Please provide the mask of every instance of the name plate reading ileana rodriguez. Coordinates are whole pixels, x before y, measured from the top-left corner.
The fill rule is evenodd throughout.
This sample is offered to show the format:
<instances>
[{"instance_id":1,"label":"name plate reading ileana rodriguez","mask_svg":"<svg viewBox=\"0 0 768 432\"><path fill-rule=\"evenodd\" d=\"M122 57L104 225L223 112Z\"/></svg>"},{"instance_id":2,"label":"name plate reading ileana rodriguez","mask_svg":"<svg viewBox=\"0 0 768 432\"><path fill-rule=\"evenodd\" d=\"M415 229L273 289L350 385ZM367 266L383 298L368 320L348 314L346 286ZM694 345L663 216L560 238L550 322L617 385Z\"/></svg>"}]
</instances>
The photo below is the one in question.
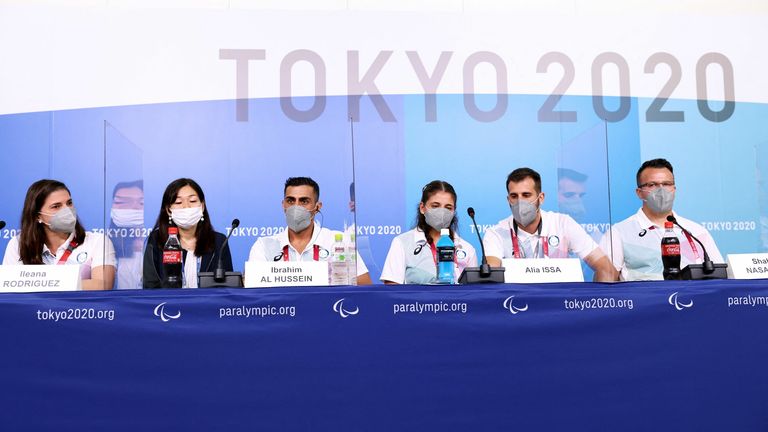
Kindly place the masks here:
<instances>
[{"instance_id":1,"label":"name plate reading ileana rodriguez","mask_svg":"<svg viewBox=\"0 0 768 432\"><path fill-rule=\"evenodd\" d=\"M291 262L279 261L277 262L246 262L245 267L245 287L270 287L293 286L325 286L329 285L329 268L327 262L319 261L307 261Z\"/></svg>"},{"instance_id":2,"label":"name plate reading ileana rodriguez","mask_svg":"<svg viewBox=\"0 0 768 432\"><path fill-rule=\"evenodd\" d=\"M768 278L768 253L748 253L746 254L729 254L727 259L728 263L727 273L729 279L759 279Z\"/></svg>"},{"instance_id":3,"label":"name plate reading ileana rodriguez","mask_svg":"<svg viewBox=\"0 0 768 432\"><path fill-rule=\"evenodd\" d=\"M73 291L81 289L80 270L80 265L0 265L0 292L36 292L59 291Z\"/></svg>"},{"instance_id":4,"label":"name plate reading ileana rodriguez","mask_svg":"<svg viewBox=\"0 0 768 432\"><path fill-rule=\"evenodd\" d=\"M583 282L584 279L579 258L539 258L537 259L506 259L502 260L502 264L505 269L505 283L543 283L566 282Z\"/></svg>"}]
</instances>

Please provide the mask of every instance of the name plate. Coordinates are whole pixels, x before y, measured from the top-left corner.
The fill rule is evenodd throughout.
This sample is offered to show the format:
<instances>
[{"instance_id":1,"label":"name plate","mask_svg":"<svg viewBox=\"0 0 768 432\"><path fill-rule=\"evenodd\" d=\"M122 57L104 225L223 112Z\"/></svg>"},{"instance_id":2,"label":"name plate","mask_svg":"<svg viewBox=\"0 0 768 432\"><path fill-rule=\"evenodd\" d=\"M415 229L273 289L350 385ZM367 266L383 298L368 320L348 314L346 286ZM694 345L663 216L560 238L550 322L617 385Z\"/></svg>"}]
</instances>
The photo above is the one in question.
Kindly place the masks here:
<instances>
[{"instance_id":1,"label":"name plate","mask_svg":"<svg viewBox=\"0 0 768 432\"><path fill-rule=\"evenodd\" d=\"M506 259L502 260L502 264L505 269L505 283L543 283L566 282L583 282L584 280L580 260L576 258L539 258L535 259Z\"/></svg>"},{"instance_id":2,"label":"name plate","mask_svg":"<svg viewBox=\"0 0 768 432\"><path fill-rule=\"evenodd\" d=\"M768 278L768 253L748 253L746 254L729 254L727 260L728 264L727 273L729 279L759 279Z\"/></svg>"},{"instance_id":3,"label":"name plate","mask_svg":"<svg viewBox=\"0 0 768 432\"><path fill-rule=\"evenodd\" d=\"M325 286L329 285L329 268L327 262L319 261L308 261L292 262L279 261L275 262L245 262L245 278L244 283L245 287L270 287L293 286Z\"/></svg>"},{"instance_id":4,"label":"name plate","mask_svg":"<svg viewBox=\"0 0 768 432\"><path fill-rule=\"evenodd\" d=\"M0 292L37 292L60 291L72 291L81 289L80 270L80 265L0 265Z\"/></svg>"}]
</instances>

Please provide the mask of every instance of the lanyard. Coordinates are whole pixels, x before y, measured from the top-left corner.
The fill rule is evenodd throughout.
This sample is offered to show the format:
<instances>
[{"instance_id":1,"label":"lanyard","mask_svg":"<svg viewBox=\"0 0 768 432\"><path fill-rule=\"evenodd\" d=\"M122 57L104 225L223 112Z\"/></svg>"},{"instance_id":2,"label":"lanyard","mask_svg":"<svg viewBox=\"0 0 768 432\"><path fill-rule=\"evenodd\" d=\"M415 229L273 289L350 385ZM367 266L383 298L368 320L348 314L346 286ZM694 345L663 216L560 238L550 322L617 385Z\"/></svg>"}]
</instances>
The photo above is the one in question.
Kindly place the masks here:
<instances>
[{"instance_id":1,"label":"lanyard","mask_svg":"<svg viewBox=\"0 0 768 432\"><path fill-rule=\"evenodd\" d=\"M74 240L72 240L65 251L63 253L60 259L57 264L61 265L66 263L66 262L74 249L78 246L78 243Z\"/></svg>"},{"instance_id":2,"label":"lanyard","mask_svg":"<svg viewBox=\"0 0 768 432\"><path fill-rule=\"evenodd\" d=\"M541 243L544 256L548 258L548 238L544 239L541 235L543 224L543 219L540 219L537 229L538 241L533 253L534 257L536 257L538 250L539 243L540 245ZM518 235L517 236L518 227L517 223L513 219L513 225L514 229L510 228L510 234L512 239L513 247L514 258L518 259L523 258L519 244Z\"/></svg>"},{"instance_id":3,"label":"lanyard","mask_svg":"<svg viewBox=\"0 0 768 432\"><path fill-rule=\"evenodd\" d=\"M315 261L319 261L319 253L320 249L319 245L315 244L314 246L313 244L313 260ZM289 247L290 246L286 245L283 248L282 257L284 261L289 261Z\"/></svg>"}]
</instances>

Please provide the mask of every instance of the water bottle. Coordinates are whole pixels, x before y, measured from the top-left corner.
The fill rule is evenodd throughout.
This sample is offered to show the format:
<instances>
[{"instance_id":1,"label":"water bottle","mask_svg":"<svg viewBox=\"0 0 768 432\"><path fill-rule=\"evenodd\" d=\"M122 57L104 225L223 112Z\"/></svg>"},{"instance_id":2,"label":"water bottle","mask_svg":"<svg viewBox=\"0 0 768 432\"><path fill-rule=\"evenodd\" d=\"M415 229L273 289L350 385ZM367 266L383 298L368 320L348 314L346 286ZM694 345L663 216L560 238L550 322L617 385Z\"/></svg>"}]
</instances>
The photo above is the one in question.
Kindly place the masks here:
<instances>
[{"instance_id":1,"label":"water bottle","mask_svg":"<svg viewBox=\"0 0 768 432\"><path fill-rule=\"evenodd\" d=\"M338 232L335 236L335 240L331 248L330 267L330 285L347 285L349 282L349 266L348 264L346 247L343 241L343 234Z\"/></svg>"},{"instance_id":2,"label":"water bottle","mask_svg":"<svg viewBox=\"0 0 768 432\"><path fill-rule=\"evenodd\" d=\"M442 284L454 284L454 266L455 246L450 237L449 229L445 228L441 230L441 236L436 244L437 254L437 283Z\"/></svg>"},{"instance_id":3,"label":"water bottle","mask_svg":"<svg viewBox=\"0 0 768 432\"><path fill-rule=\"evenodd\" d=\"M182 288L182 251L180 242L178 236L178 227L168 227L168 238L164 246L163 251L162 260L164 277L162 284L162 288Z\"/></svg>"},{"instance_id":4,"label":"water bottle","mask_svg":"<svg viewBox=\"0 0 768 432\"><path fill-rule=\"evenodd\" d=\"M355 234L351 233L349 236L349 240L346 244L346 256L348 268L348 285L357 285L357 256L356 249Z\"/></svg>"},{"instance_id":5,"label":"water bottle","mask_svg":"<svg viewBox=\"0 0 768 432\"><path fill-rule=\"evenodd\" d=\"M681 270L680 269L681 257L680 242L673 230L673 223L668 221L669 222L665 222L665 232L661 242L661 251L663 266L663 276L665 280L670 280L679 279Z\"/></svg>"}]
</instances>

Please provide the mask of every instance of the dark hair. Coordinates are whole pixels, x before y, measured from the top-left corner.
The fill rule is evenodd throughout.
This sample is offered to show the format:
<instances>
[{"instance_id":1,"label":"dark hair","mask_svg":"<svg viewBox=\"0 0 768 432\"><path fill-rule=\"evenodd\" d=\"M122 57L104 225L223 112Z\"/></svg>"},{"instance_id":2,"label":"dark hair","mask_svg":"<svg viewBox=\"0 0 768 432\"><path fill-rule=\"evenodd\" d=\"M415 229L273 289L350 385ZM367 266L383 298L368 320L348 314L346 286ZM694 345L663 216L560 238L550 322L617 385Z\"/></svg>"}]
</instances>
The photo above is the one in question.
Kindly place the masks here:
<instances>
[{"instance_id":1,"label":"dark hair","mask_svg":"<svg viewBox=\"0 0 768 432\"><path fill-rule=\"evenodd\" d=\"M673 175L674 173L673 168L670 162L665 159L661 158L649 160L643 163L638 170L636 176L636 182L638 187L640 187L640 177L642 172L646 169L652 168L661 169L665 168L669 170Z\"/></svg>"},{"instance_id":2,"label":"dark hair","mask_svg":"<svg viewBox=\"0 0 768 432\"><path fill-rule=\"evenodd\" d=\"M42 253L46 238L44 227L39 222L39 213L45 201L51 193L60 190L65 190L72 195L65 184L59 181L44 179L34 183L29 187L25 199L21 219L21 232L19 236L19 255L23 264L43 264ZM85 231L78 218L75 227L75 235L74 240L79 244L83 244L85 237Z\"/></svg>"},{"instance_id":3,"label":"dark hair","mask_svg":"<svg viewBox=\"0 0 768 432\"><path fill-rule=\"evenodd\" d=\"M109 237L113 244L116 252L116 257L120 258L133 256L134 248L134 242L138 242L143 243L142 230L128 230L125 235L111 234ZM143 180L136 180L134 181L118 182L113 189L112 200L119 190L137 188L143 191ZM119 226L118 228L110 218L110 233L122 233Z\"/></svg>"},{"instance_id":4,"label":"dark hair","mask_svg":"<svg viewBox=\"0 0 768 432\"><path fill-rule=\"evenodd\" d=\"M190 186L197 194L202 204L205 204L205 197L200 185L190 178L181 178L173 181L166 187L163 197L158 217L155 226L159 231L157 237L157 243L160 248L163 248L168 237L168 228L173 225L169 220L168 212L171 206L176 200L179 190L186 186ZM207 205L203 210L203 219L198 223L195 233L196 240L195 255L199 257L211 252L215 249L215 233L209 215Z\"/></svg>"},{"instance_id":5,"label":"dark hair","mask_svg":"<svg viewBox=\"0 0 768 432\"><path fill-rule=\"evenodd\" d=\"M446 192L452 195L455 204L457 201L457 195L452 185L447 182L439 180L434 180L423 187L422 192L421 201L425 206L427 202L436 192ZM416 225L420 230L424 232L428 243L432 243L432 239L428 234L433 228L426 223L425 215L420 212L417 206L417 214ZM454 206L454 217L449 227L451 240L453 240L455 234L458 230L458 218L456 215Z\"/></svg>"},{"instance_id":6,"label":"dark hair","mask_svg":"<svg viewBox=\"0 0 768 432\"><path fill-rule=\"evenodd\" d=\"M588 175L572 169L566 168L557 168L558 181L565 179L569 179L579 183L583 183L587 181Z\"/></svg>"},{"instance_id":7,"label":"dark hair","mask_svg":"<svg viewBox=\"0 0 768 432\"><path fill-rule=\"evenodd\" d=\"M508 193L508 187L510 182L518 183L530 177L534 182L534 187L536 192L539 193L541 192L541 177L538 172L530 168L522 167L514 170L508 175L506 180L505 187Z\"/></svg>"},{"instance_id":8,"label":"dark hair","mask_svg":"<svg viewBox=\"0 0 768 432\"><path fill-rule=\"evenodd\" d=\"M137 188L143 190L143 180L136 180L134 181L118 182L113 189L112 197L114 198L118 190L124 189Z\"/></svg>"},{"instance_id":9,"label":"dark hair","mask_svg":"<svg viewBox=\"0 0 768 432\"><path fill-rule=\"evenodd\" d=\"M311 186L315 193L315 199L319 201L320 191L319 184L312 179L308 177L289 177L286 181L284 187L284 196L288 187L303 186Z\"/></svg>"}]
</instances>

